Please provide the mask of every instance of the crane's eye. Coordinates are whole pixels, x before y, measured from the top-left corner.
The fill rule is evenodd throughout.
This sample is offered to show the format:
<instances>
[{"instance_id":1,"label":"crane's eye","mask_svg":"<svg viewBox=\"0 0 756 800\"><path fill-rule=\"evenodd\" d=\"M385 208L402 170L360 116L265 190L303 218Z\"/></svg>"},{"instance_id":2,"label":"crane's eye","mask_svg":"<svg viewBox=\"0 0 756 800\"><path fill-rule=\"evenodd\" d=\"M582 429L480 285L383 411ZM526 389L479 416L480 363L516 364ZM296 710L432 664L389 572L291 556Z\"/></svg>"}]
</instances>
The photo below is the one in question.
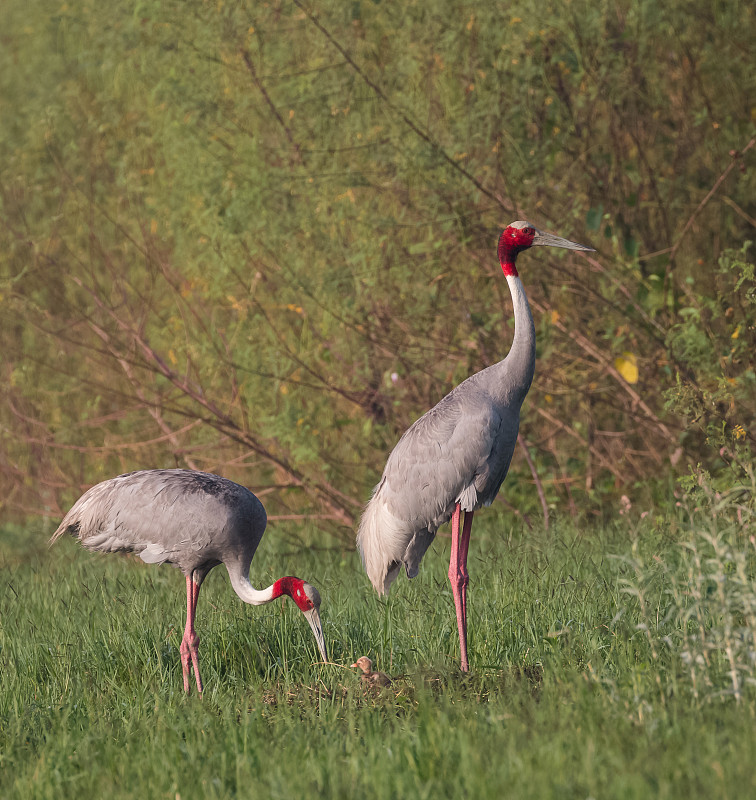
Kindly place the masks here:
<instances>
[{"instance_id":1,"label":"crane's eye","mask_svg":"<svg viewBox=\"0 0 756 800\"><path fill-rule=\"evenodd\" d=\"M536 232L535 231L532 227L529 227L526 231L526 232L528 235L532 235Z\"/></svg>"}]
</instances>

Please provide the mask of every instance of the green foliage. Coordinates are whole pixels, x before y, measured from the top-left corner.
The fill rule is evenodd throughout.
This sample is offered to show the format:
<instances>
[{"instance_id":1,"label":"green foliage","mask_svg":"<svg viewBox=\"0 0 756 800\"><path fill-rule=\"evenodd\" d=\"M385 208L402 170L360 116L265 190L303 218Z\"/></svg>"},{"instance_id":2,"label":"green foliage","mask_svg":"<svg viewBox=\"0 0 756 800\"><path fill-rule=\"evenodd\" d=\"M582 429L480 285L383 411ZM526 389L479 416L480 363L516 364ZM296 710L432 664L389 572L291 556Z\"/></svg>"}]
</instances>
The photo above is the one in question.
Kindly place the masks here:
<instances>
[{"instance_id":1,"label":"green foliage","mask_svg":"<svg viewBox=\"0 0 756 800\"><path fill-rule=\"evenodd\" d=\"M352 538L349 531L398 434L458 381L504 356L512 333L509 299L494 256L498 225L519 217L599 248L595 258L536 251L522 257L522 273L537 320L539 365L522 424L548 506L600 511L608 497L648 484L648 477L703 460L717 468L703 439L687 431L692 416L723 420L752 442L753 371L746 366L754 332L753 279L744 250L753 184L753 70L748 69L755 15L751 4L563 3L358 2L208 3L167 0L23 3L7 0L0 60L0 126L0 322L5 358L0 409L0 486L10 513L58 515L82 487L129 468L186 465L222 473L262 490L273 519L312 517ZM508 500L528 516L538 512L531 471L519 452L508 482ZM628 351L638 359L639 383L630 385L614 363ZM664 403L679 373L684 416Z\"/></svg>"},{"instance_id":2,"label":"green foliage","mask_svg":"<svg viewBox=\"0 0 756 800\"><path fill-rule=\"evenodd\" d=\"M680 322L670 328L667 338L669 351L678 369L676 386L666 391L667 406L687 420L689 435L703 432L711 445L740 448L740 457L748 461L753 440L752 422L756 414L756 374L752 355L756 346L756 283L754 279L754 264L746 259L752 243L746 242L740 250L727 250L721 256L714 274L715 293L705 295L688 291L689 305L679 309Z\"/></svg>"},{"instance_id":3,"label":"green foliage","mask_svg":"<svg viewBox=\"0 0 756 800\"><path fill-rule=\"evenodd\" d=\"M663 697L672 692L690 692L698 703L728 695L740 702L748 688L756 686L756 595L754 580L756 573L756 478L752 465L735 462L732 470L734 478L724 491L718 491L709 473L698 471L680 483L687 488L683 501L678 504L687 514L677 552L671 551L665 559L656 554L651 558L643 553L637 539L632 554L623 559L633 570L633 577L622 579L623 591L633 599L629 610L636 628L647 636L659 693Z\"/></svg>"},{"instance_id":4,"label":"green foliage","mask_svg":"<svg viewBox=\"0 0 756 800\"><path fill-rule=\"evenodd\" d=\"M752 794L756 695L743 630L749 626L741 600L753 594L753 515L746 517L740 537L731 526L741 504L752 510L753 494L719 501L703 484L689 506L665 518L632 515L611 527L586 530L558 522L551 531L500 530L487 515L471 544L470 641L471 675L460 676L453 602L447 579L448 540L440 538L426 556L421 573L413 582L402 578L385 601L374 596L352 552L297 549L268 533L252 566L252 581L263 586L285 572L316 578L324 599L322 613L332 663L321 665L308 626L290 601L254 608L240 603L220 566L202 588L197 624L206 690L203 699L183 696L178 650L184 619L183 581L177 570L146 566L131 558L88 554L68 537L49 552L39 531L3 535L0 565L0 649L3 659L3 691L0 695L0 793L3 797L166 796L182 798L293 795L397 797L500 797L505 791L522 798L736 796ZM365 691L349 664L365 653L396 680L387 691ZM726 646L738 642L739 698L732 692ZM751 585L742 582L740 554L752 550L743 567Z\"/></svg>"}]
</instances>

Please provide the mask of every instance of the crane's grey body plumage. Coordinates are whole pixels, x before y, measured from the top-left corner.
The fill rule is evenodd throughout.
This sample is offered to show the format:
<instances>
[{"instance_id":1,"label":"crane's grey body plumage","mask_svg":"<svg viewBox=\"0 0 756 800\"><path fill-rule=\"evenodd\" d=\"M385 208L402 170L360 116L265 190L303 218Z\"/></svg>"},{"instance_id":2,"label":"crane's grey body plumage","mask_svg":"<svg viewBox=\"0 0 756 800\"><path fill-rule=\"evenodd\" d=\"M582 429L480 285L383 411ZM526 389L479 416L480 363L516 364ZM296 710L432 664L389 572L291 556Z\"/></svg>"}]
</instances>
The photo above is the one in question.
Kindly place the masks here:
<instances>
[{"instance_id":1,"label":"crane's grey body plumage","mask_svg":"<svg viewBox=\"0 0 756 800\"><path fill-rule=\"evenodd\" d=\"M228 569L248 574L250 564L266 528L267 518L263 505L250 490L217 475L181 469L138 471L122 475L93 486L78 500L64 518L52 538L56 539L70 531L88 550L104 552L134 552L146 563L170 563L200 584L213 566L226 562Z\"/></svg>"},{"instance_id":2,"label":"crane's grey body plumage","mask_svg":"<svg viewBox=\"0 0 756 800\"><path fill-rule=\"evenodd\" d=\"M517 325L512 348L505 359L473 375L455 388L405 432L389 456L381 479L363 513L357 540L367 574L379 594L386 594L403 564L409 577L415 577L422 558L440 526L450 519L458 502L465 512L492 504L507 474L517 440L521 406L532 382L535 360L535 332L531 314L519 277L510 280Z\"/></svg>"},{"instance_id":3,"label":"crane's grey body plumage","mask_svg":"<svg viewBox=\"0 0 756 800\"><path fill-rule=\"evenodd\" d=\"M303 613L312 630L324 661L327 655L319 608L322 601L316 587L292 576L283 577L265 589L257 590L249 581L249 567L267 526L267 516L261 501L248 489L219 476L190 470L146 470L124 474L93 486L71 508L52 537L53 542L68 531L88 550L103 552L133 552L148 564L169 563L184 572L187 589L187 621L180 648L184 687L188 693L190 671L193 667L198 691L203 691L198 658L199 639L194 624L200 587L211 569L221 563L225 564L234 590L244 602L254 605L264 604L284 595L289 596Z\"/></svg>"},{"instance_id":4,"label":"crane's grey body plumage","mask_svg":"<svg viewBox=\"0 0 756 800\"><path fill-rule=\"evenodd\" d=\"M529 306L515 263L520 252L533 246L544 245L584 251L593 249L543 232L522 220L511 223L500 234L497 253L512 296L516 332L508 357L465 380L408 429L389 456L383 475L364 511L359 526L357 542L368 577L379 594L386 594L403 564L410 579L417 574L420 562L441 524L452 519L451 554L448 574L454 599L460 643L460 668L465 673L469 668L467 649L467 559L474 512L493 501L508 471L518 436L520 409L533 380L535 361L535 329Z\"/></svg>"}]
</instances>

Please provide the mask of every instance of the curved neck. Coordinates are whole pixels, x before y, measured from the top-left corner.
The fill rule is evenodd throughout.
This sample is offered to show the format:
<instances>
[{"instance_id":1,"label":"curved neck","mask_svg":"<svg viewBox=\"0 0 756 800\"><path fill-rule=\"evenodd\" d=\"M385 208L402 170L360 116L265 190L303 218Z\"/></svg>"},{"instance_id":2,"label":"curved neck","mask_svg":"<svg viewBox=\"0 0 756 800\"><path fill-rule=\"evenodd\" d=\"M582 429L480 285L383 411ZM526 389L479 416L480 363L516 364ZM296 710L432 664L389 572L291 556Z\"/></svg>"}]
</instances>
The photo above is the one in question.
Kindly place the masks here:
<instances>
[{"instance_id":1,"label":"curved neck","mask_svg":"<svg viewBox=\"0 0 756 800\"><path fill-rule=\"evenodd\" d=\"M283 587L281 579L273 584L266 588L261 590L255 589L250 582L248 577L236 564L226 564L231 583L234 590L241 600L249 604L256 605L261 605L269 602L287 593Z\"/></svg>"},{"instance_id":2,"label":"curved neck","mask_svg":"<svg viewBox=\"0 0 756 800\"><path fill-rule=\"evenodd\" d=\"M518 278L519 274L516 268L515 261L515 255L511 255L505 260L501 260L501 266L505 276L510 277L510 276Z\"/></svg>"},{"instance_id":3,"label":"curved neck","mask_svg":"<svg viewBox=\"0 0 756 800\"><path fill-rule=\"evenodd\" d=\"M493 392L503 403L521 405L531 385L535 369L536 339L534 322L522 282L516 274L508 273L504 270L512 297L515 325L514 337L510 351L504 360L490 368L497 376L497 384Z\"/></svg>"}]
</instances>

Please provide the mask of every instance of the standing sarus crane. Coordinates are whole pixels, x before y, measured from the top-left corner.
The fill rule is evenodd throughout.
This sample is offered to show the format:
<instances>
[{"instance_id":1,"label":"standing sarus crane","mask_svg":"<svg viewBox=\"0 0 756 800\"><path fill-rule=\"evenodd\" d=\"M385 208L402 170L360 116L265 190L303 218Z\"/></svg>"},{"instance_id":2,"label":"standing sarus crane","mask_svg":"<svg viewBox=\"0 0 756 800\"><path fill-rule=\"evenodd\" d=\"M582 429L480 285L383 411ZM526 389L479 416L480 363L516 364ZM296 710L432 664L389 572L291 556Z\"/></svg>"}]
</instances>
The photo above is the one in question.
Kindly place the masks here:
<instances>
[{"instance_id":1,"label":"standing sarus crane","mask_svg":"<svg viewBox=\"0 0 756 800\"><path fill-rule=\"evenodd\" d=\"M283 577L264 590L256 590L249 581L250 564L266 528L267 516L261 501L248 489L217 475L190 470L168 469L139 471L121 475L93 486L75 503L51 538L51 543L69 531L89 550L104 552L126 551L136 553L145 563L168 563L180 569L186 577L187 603L186 625L180 649L184 688L188 694L190 670L193 666L198 693L203 691L198 658L199 637L193 627L200 588L210 570L221 563L225 564L234 590L244 602L254 605L264 604L284 595L290 596L309 622L324 662L327 657L319 610L321 599L316 588L296 577Z\"/></svg>"},{"instance_id":2,"label":"standing sarus crane","mask_svg":"<svg viewBox=\"0 0 756 800\"><path fill-rule=\"evenodd\" d=\"M512 222L501 234L497 253L512 296L515 322L514 340L506 358L465 380L408 428L390 454L381 479L363 513L356 539L367 575L379 595L385 595L404 564L408 578L416 577L421 559L443 523L452 520L452 540L449 572L459 629L461 669L468 672L466 604L468 549L474 511L492 503L507 473L518 436L520 409L531 384L535 365L535 329L527 298L515 264L518 253L533 246L552 246L589 252L591 248L542 232L525 221ZM460 518L462 510L466 512L460 536Z\"/></svg>"}]
</instances>

